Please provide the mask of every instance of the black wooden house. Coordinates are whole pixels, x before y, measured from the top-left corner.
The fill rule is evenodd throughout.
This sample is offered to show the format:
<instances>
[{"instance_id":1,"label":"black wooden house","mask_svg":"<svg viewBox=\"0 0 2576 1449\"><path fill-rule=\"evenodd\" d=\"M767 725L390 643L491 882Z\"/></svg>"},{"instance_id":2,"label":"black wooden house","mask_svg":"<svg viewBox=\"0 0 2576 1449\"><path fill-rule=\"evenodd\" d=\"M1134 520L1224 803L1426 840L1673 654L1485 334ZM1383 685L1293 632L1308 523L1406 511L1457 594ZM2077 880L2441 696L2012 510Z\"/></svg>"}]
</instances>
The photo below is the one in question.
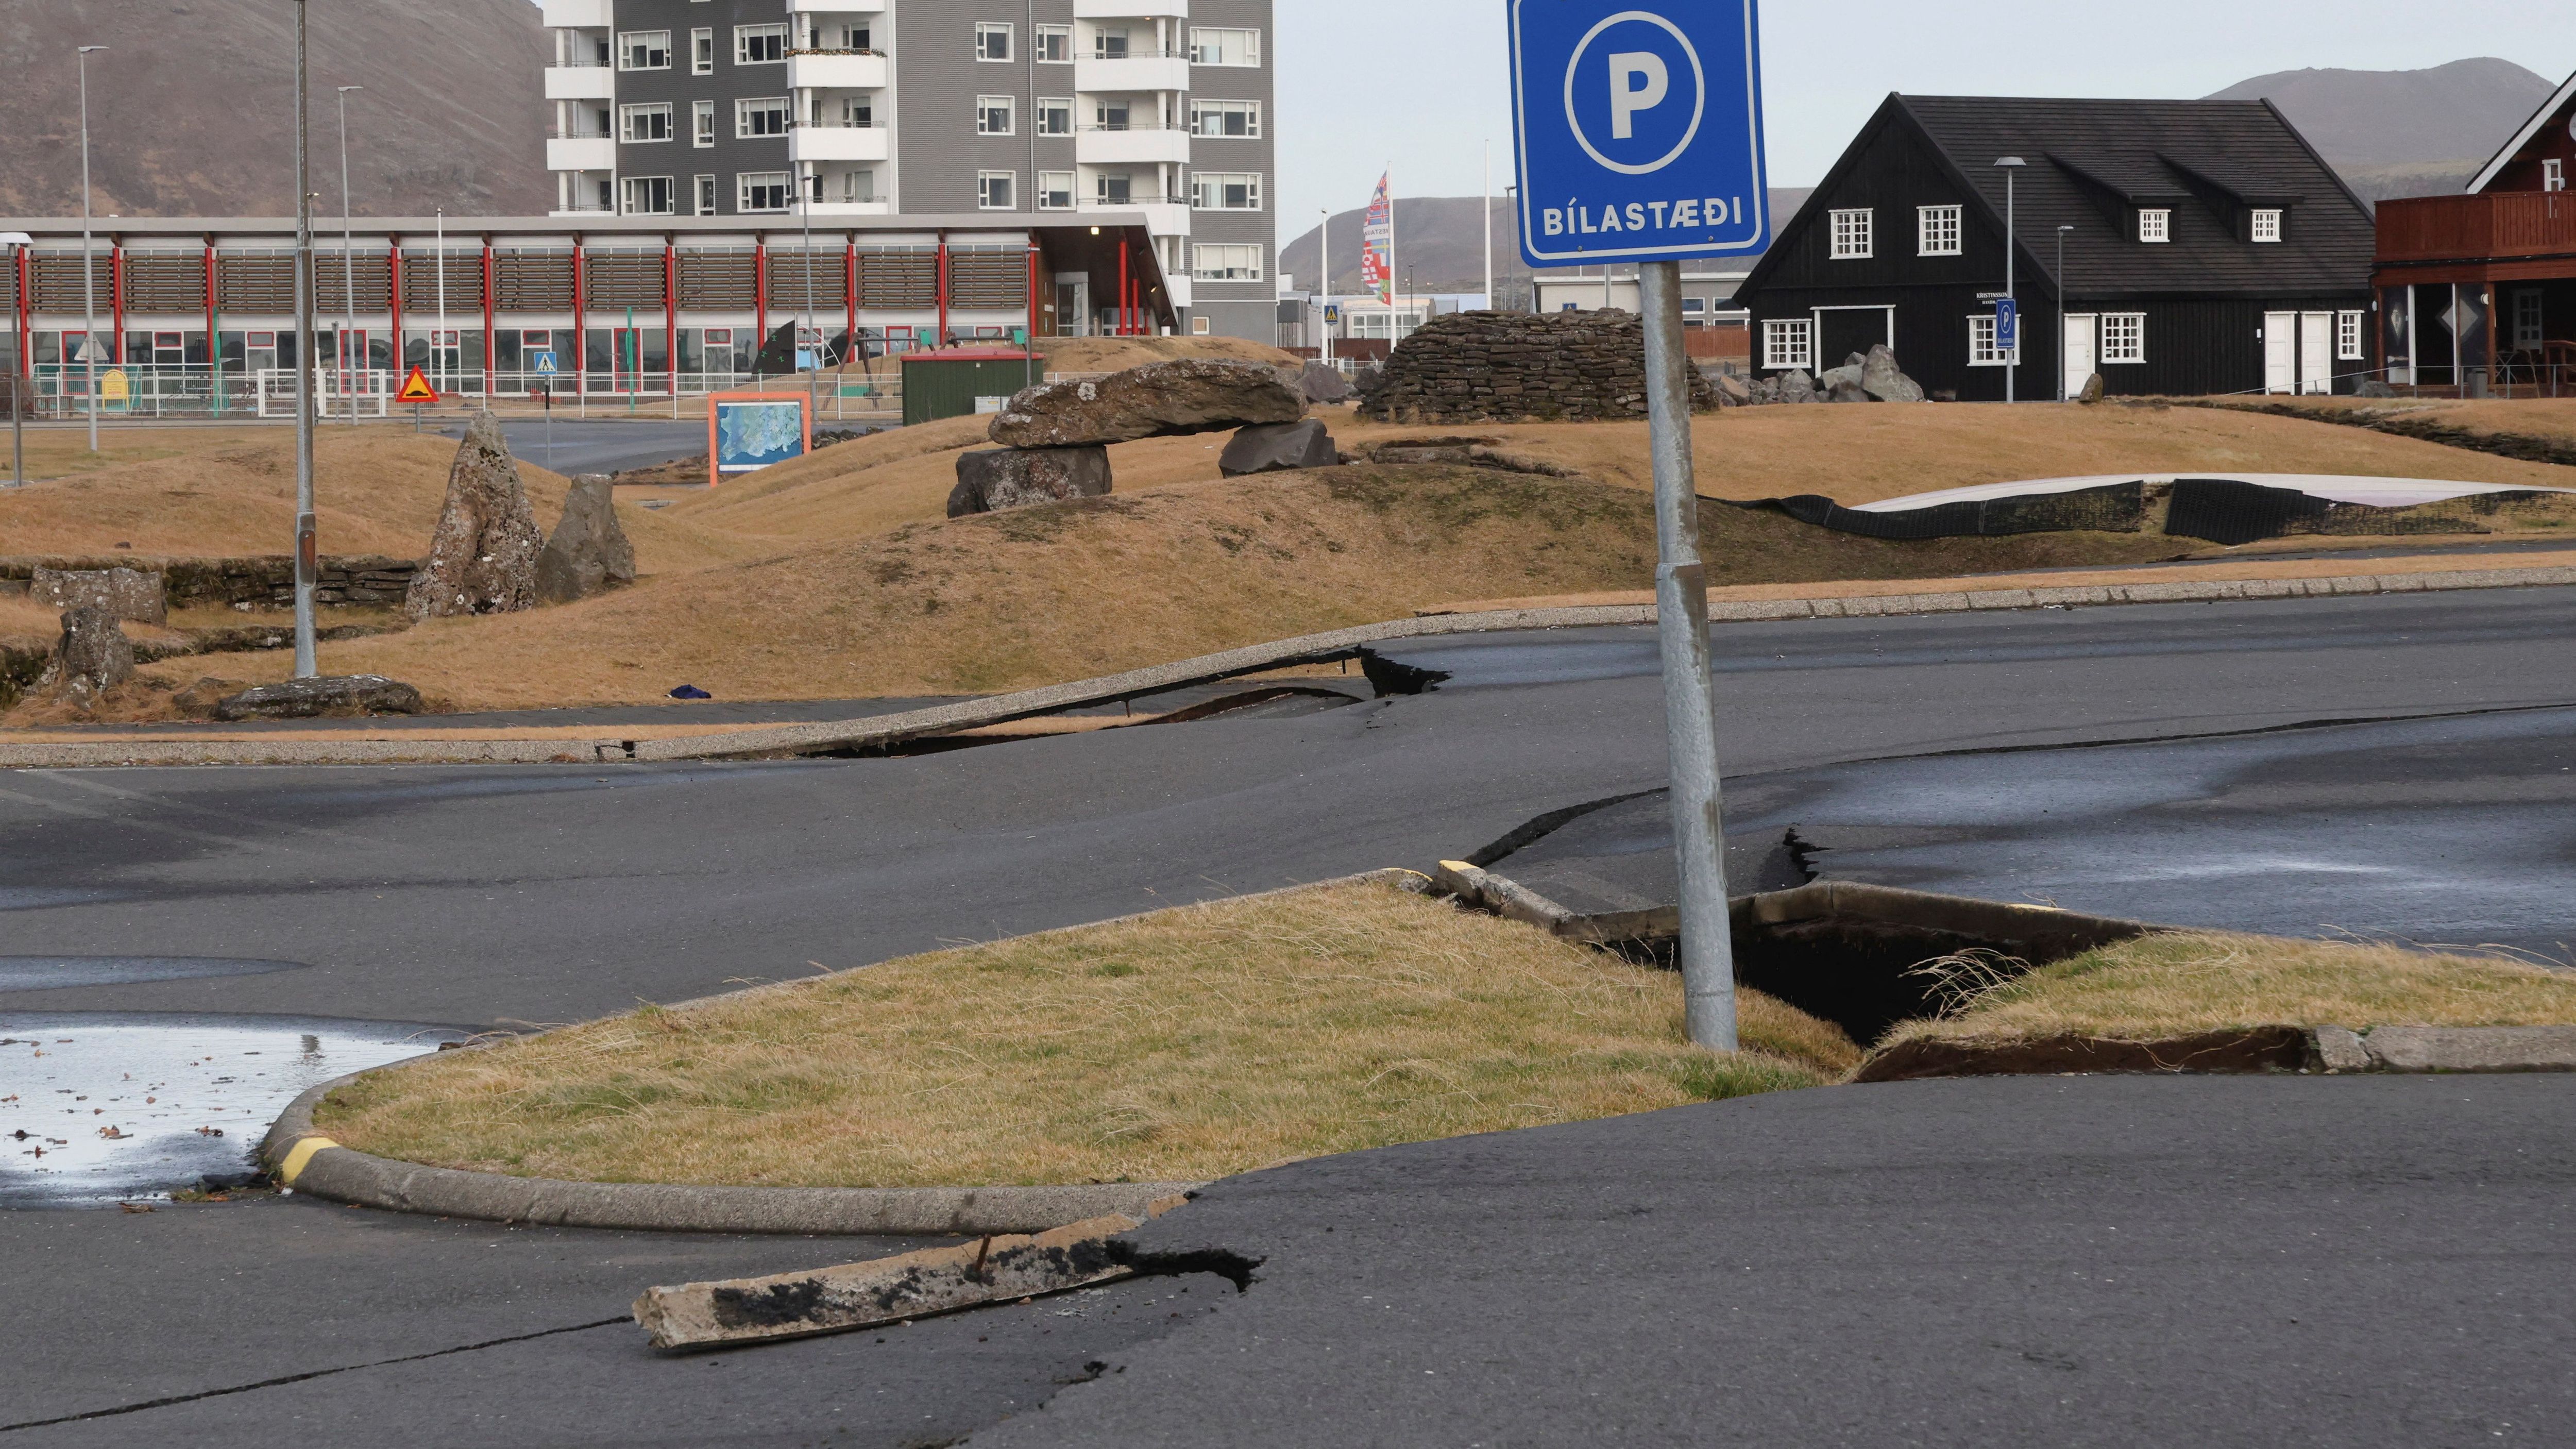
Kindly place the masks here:
<instances>
[{"instance_id":1,"label":"black wooden house","mask_svg":"<svg viewBox=\"0 0 2576 1449\"><path fill-rule=\"evenodd\" d=\"M2008 372L2022 401L2072 396L2095 371L2114 395L2349 391L2368 371L2374 221L2369 210L2270 103L1890 96L1737 292L1752 318L1754 363L1765 375L1833 367L1883 341L1929 393L1965 400L2003 400ZM2023 323L2017 361L1996 349L1996 297L2006 292L2007 180L2018 257L2012 288Z\"/></svg>"}]
</instances>

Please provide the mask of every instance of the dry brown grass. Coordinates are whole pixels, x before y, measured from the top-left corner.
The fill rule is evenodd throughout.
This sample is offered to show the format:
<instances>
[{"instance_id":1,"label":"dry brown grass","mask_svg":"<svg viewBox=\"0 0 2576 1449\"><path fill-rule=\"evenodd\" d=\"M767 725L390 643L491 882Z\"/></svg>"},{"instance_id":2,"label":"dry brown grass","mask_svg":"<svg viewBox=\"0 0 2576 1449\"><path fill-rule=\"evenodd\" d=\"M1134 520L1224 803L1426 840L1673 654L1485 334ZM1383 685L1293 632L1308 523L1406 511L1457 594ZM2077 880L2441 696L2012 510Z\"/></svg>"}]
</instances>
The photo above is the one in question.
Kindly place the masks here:
<instances>
[{"instance_id":1,"label":"dry brown grass","mask_svg":"<svg viewBox=\"0 0 2576 1449\"><path fill-rule=\"evenodd\" d=\"M1965 1009L1940 1020L1902 1024L1888 1039L1996 1040L2078 1034L2140 1041L2264 1025L2338 1025L2364 1031L2381 1025L2476 1026L2576 1024L2576 975L2494 957L2435 954L2358 941L2312 941L2217 933L2174 933L2148 936L2085 953L1974 994Z\"/></svg>"},{"instance_id":2,"label":"dry brown grass","mask_svg":"<svg viewBox=\"0 0 2576 1449\"><path fill-rule=\"evenodd\" d=\"M2296 399L2249 399L2255 405L2287 405L2324 414L2356 412L2398 420L2424 422L2486 434L2537 437L2564 443L2576 443L2576 398L2491 400L2322 398L2304 397Z\"/></svg>"},{"instance_id":3,"label":"dry brown grass","mask_svg":"<svg viewBox=\"0 0 2576 1449\"><path fill-rule=\"evenodd\" d=\"M315 1124L338 1142L379 1155L452 1167L578 1180L815 1186L914 1186L1206 1180L1301 1158L1405 1142L1616 1115L1821 1082L1859 1056L1835 1028L1748 992L1741 1005L1746 1053L1721 1057L1684 1041L1679 979L1385 886L1357 885L1234 901L946 952L666 1010L658 1008L378 1074L327 1099Z\"/></svg>"}]
</instances>

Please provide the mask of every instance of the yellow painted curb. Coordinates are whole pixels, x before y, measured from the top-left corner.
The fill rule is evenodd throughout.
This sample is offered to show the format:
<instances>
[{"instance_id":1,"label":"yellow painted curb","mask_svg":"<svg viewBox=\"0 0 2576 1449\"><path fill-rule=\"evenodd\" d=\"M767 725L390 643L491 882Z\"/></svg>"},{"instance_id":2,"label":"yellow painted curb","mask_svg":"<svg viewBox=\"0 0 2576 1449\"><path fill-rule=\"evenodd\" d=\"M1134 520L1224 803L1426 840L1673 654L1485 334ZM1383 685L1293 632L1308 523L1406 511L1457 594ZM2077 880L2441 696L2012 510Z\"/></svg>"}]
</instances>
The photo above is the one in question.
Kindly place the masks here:
<instances>
[{"instance_id":1,"label":"yellow painted curb","mask_svg":"<svg viewBox=\"0 0 2576 1449\"><path fill-rule=\"evenodd\" d=\"M299 1139L280 1165L276 1174L282 1185L291 1187L315 1155L322 1150L339 1147L336 1142L326 1137L315 1135Z\"/></svg>"}]
</instances>

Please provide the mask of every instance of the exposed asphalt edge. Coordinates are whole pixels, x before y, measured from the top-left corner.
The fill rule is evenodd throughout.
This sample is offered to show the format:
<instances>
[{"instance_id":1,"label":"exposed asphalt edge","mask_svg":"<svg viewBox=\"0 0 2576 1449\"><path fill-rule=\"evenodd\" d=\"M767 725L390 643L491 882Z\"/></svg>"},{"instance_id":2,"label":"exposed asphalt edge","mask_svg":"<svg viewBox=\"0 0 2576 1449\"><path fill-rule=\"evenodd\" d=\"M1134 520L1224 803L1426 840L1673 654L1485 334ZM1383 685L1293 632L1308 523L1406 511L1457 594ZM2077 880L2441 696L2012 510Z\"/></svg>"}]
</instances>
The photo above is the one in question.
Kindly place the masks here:
<instances>
[{"instance_id":1,"label":"exposed asphalt edge","mask_svg":"<svg viewBox=\"0 0 2576 1449\"><path fill-rule=\"evenodd\" d=\"M859 721L821 722L655 740L321 741L148 741L0 744L0 768L168 765L582 764L778 758L873 749L1267 670L1351 658L1370 645L1400 640L1490 632L1655 623L1656 609L1650 604L1517 609L1394 620L1251 646L1125 673ZM2308 578L2090 585L1709 603L1713 624L2138 604L2213 602L2576 585L2576 566Z\"/></svg>"},{"instance_id":2,"label":"exposed asphalt edge","mask_svg":"<svg viewBox=\"0 0 2576 1449\"><path fill-rule=\"evenodd\" d=\"M2576 1072L2576 1027L2434 1027L2382 1026L2363 1034L2340 1026L2261 1026L2143 1040L2071 1034L1990 1040L1917 1037L1874 1051L1849 1077L1853 1083L1885 1083L1948 1077L2082 1073L2179 1073L2464 1074Z\"/></svg>"},{"instance_id":3,"label":"exposed asphalt edge","mask_svg":"<svg viewBox=\"0 0 2576 1449\"><path fill-rule=\"evenodd\" d=\"M258 1149L259 1162L282 1188L352 1205L431 1216L608 1230L831 1235L917 1235L955 1233L1036 1233L1114 1213L1144 1221L1153 1202L1200 1187L1197 1183L1126 1183L1049 1186L910 1188L785 1188L574 1182L440 1168L379 1157L340 1145L316 1129L312 1114L330 1093L366 1077L412 1064L397 1062L323 1082L297 1097L269 1129ZM1422 879L1419 873L1392 868L1228 899L1254 900L1365 882L1396 884ZM797 983L777 983L699 1000L735 999L787 989ZM1063 929L1080 929L1138 919L1130 915Z\"/></svg>"}]
</instances>

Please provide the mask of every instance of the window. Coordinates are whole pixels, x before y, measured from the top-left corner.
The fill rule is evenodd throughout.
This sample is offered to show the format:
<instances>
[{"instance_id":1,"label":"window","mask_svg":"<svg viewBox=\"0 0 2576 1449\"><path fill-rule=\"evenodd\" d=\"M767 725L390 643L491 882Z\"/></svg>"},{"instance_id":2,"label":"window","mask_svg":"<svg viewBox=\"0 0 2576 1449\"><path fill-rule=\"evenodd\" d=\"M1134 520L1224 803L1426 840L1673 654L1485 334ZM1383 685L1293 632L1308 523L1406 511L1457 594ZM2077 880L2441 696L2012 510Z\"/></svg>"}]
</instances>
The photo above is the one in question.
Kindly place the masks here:
<instances>
[{"instance_id":1,"label":"window","mask_svg":"<svg viewBox=\"0 0 2576 1449\"><path fill-rule=\"evenodd\" d=\"M738 173L738 211L747 213L764 212L785 212L788 208L790 193L790 176L783 172Z\"/></svg>"},{"instance_id":2,"label":"window","mask_svg":"<svg viewBox=\"0 0 2576 1449\"><path fill-rule=\"evenodd\" d=\"M2165 243L2170 241L2171 213L2170 209L2141 209L2138 214L2138 240L2142 243Z\"/></svg>"},{"instance_id":3,"label":"window","mask_svg":"<svg viewBox=\"0 0 2576 1449\"><path fill-rule=\"evenodd\" d=\"M1192 318L1193 326L1193 334L1198 335L1210 335L1212 330L1212 319L1204 315L1197 315Z\"/></svg>"},{"instance_id":4,"label":"window","mask_svg":"<svg viewBox=\"0 0 2576 1449\"><path fill-rule=\"evenodd\" d=\"M1068 98L1041 98L1035 102L1035 126L1037 135L1061 136L1073 134L1072 116L1073 102Z\"/></svg>"},{"instance_id":5,"label":"window","mask_svg":"<svg viewBox=\"0 0 2576 1449\"><path fill-rule=\"evenodd\" d=\"M1095 104L1095 130L1124 132L1130 129L1130 107L1124 99L1101 101Z\"/></svg>"},{"instance_id":6,"label":"window","mask_svg":"<svg viewBox=\"0 0 2576 1449\"><path fill-rule=\"evenodd\" d=\"M668 142L672 136L672 106L667 103L627 105L620 107L620 140L627 143Z\"/></svg>"},{"instance_id":7,"label":"window","mask_svg":"<svg viewBox=\"0 0 2576 1449\"><path fill-rule=\"evenodd\" d=\"M674 179L669 177L628 177L622 179L622 213L628 215L666 215L674 212Z\"/></svg>"},{"instance_id":8,"label":"window","mask_svg":"<svg viewBox=\"0 0 2576 1449\"><path fill-rule=\"evenodd\" d=\"M843 98L839 106L837 126L841 128L874 129L873 96L862 95ZM818 102L818 116L816 125L826 124L820 119Z\"/></svg>"},{"instance_id":9,"label":"window","mask_svg":"<svg viewBox=\"0 0 2576 1449\"><path fill-rule=\"evenodd\" d=\"M1071 210L1075 204L1076 175L1072 172L1041 172L1038 178L1040 210Z\"/></svg>"},{"instance_id":10,"label":"window","mask_svg":"<svg viewBox=\"0 0 2576 1449\"><path fill-rule=\"evenodd\" d=\"M975 54L977 60L987 62L1010 62L1013 58L1014 25L1007 23L981 22L977 24L975 32Z\"/></svg>"},{"instance_id":11,"label":"window","mask_svg":"<svg viewBox=\"0 0 2576 1449\"><path fill-rule=\"evenodd\" d=\"M708 75L713 73L715 66L715 43L713 29L699 28L691 31L692 61L692 72L698 75Z\"/></svg>"},{"instance_id":12,"label":"window","mask_svg":"<svg viewBox=\"0 0 2576 1449\"><path fill-rule=\"evenodd\" d=\"M2542 188L2543 192L2560 192L2567 189L2564 159L2550 158L2542 162L2543 173Z\"/></svg>"},{"instance_id":13,"label":"window","mask_svg":"<svg viewBox=\"0 0 2576 1449\"><path fill-rule=\"evenodd\" d=\"M1918 209L1918 254L1924 257L1961 255L1962 209L1959 205L1924 206Z\"/></svg>"},{"instance_id":14,"label":"window","mask_svg":"<svg viewBox=\"0 0 2576 1449\"><path fill-rule=\"evenodd\" d=\"M871 168L843 172L841 178L841 202L848 204L872 204L877 201L876 184L876 174Z\"/></svg>"},{"instance_id":15,"label":"window","mask_svg":"<svg viewBox=\"0 0 2576 1449\"><path fill-rule=\"evenodd\" d=\"M2019 357L2005 354L1997 346L1997 319L1993 312L1970 314L1968 319L1969 333L1969 365L1973 367L2005 366L2017 362Z\"/></svg>"},{"instance_id":16,"label":"window","mask_svg":"<svg viewBox=\"0 0 2576 1449\"><path fill-rule=\"evenodd\" d=\"M978 206L985 210L1010 210L1015 208L1016 172L1007 171L984 171L978 173Z\"/></svg>"},{"instance_id":17,"label":"window","mask_svg":"<svg viewBox=\"0 0 2576 1449\"><path fill-rule=\"evenodd\" d=\"M1874 214L1869 209L1838 209L1830 212L1830 255L1832 259L1870 259L1874 254Z\"/></svg>"},{"instance_id":18,"label":"window","mask_svg":"<svg viewBox=\"0 0 2576 1449\"><path fill-rule=\"evenodd\" d=\"M619 68L626 71L661 70L671 67L671 32L666 31L628 32L621 35L618 52Z\"/></svg>"},{"instance_id":19,"label":"window","mask_svg":"<svg viewBox=\"0 0 2576 1449\"><path fill-rule=\"evenodd\" d=\"M1098 203L1105 206L1125 206L1132 202L1132 179L1129 175L1104 173L1096 176L1096 195Z\"/></svg>"},{"instance_id":20,"label":"window","mask_svg":"<svg viewBox=\"0 0 2576 1449\"><path fill-rule=\"evenodd\" d=\"M711 174L695 176L695 213L702 216L718 214L717 176Z\"/></svg>"},{"instance_id":21,"label":"window","mask_svg":"<svg viewBox=\"0 0 2576 1449\"><path fill-rule=\"evenodd\" d=\"M1259 139L1262 134L1262 105L1255 101L1197 101L1191 105L1191 135L1203 137Z\"/></svg>"},{"instance_id":22,"label":"window","mask_svg":"<svg viewBox=\"0 0 2576 1449\"><path fill-rule=\"evenodd\" d=\"M1015 134L1015 98L1008 96L987 96L978 96L976 106L976 130L978 135L1007 136Z\"/></svg>"},{"instance_id":23,"label":"window","mask_svg":"<svg viewBox=\"0 0 2576 1449\"><path fill-rule=\"evenodd\" d=\"M781 97L771 98L741 99L736 101L737 139L784 136L788 128L790 113L788 99Z\"/></svg>"},{"instance_id":24,"label":"window","mask_svg":"<svg viewBox=\"0 0 2576 1449\"><path fill-rule=\"evenodd\" d=\"M2536 287L2516 290L2513 295L2513 345L2516 349L2535 350L2543 347L2545 340L2544 293Z\"/></svg>"},{"instance_id":25,"label":"window","mask_svg":"<svg viewBox=\"0 0 2576 1449\"><path fill-rule=\"evenodd\" d=\"M1035 58L1040 63L1071 63L1072 26L1059 24L1036 25L1034 32Z\"/></svg>"},{"instance_id":26,"label":"window","mask_svg":"<svg viewBox=\"0 0 2576 1449\"><path fill-rule=\"evenodd\" d=\"M1218 173L1202 172L1192 174L1192 206L1201 210L1259 211L1261 207L1261 175L1249 173Z\"/></svg>"},{"instance_id":27,"label":"window","mask_svg":"<svg viewBox=\"0 0 2576 1449\"><path fill-rule=\"evenodd\" d=\"M1264 249L1258 244L1199 244L1193 247L1192 274L1196 280L1221 282L1259 282L1264 276Z\"/></svg>"},{"instance_id":28,"label":"window","mask_svg":"<svg viewBox=\"0 0 2576 1449\"><path fill-rule=\"evenodd\" d=\"M1806 319L1772 319L1763 323L1763 368L1771 370L1785 370L1811 367L1813 363L1813 321Z\"/></svg>"},{"instance_id":29,"label":"window","mask_svg":"<svg viewBox=\"0 0 2576 1449\"><path fill-rule=\"evenodd\" d=\"M1094 59L1125 59L1131 56L1129 33L1124 26L1100 26L1094 30Z\"/></svg>"},{"instance_id":30,"label":"window","mask_svg":"<svg viewBox=\"0 0 2576 1449\"><path fill-rule=\"evenodd\" d=\"M2256 243L2280 243L2283 239L2283 212L2278 209L2256 209L2251 212L2250 225L2250 240Z\"/></svg>"},{"instance_id":31,"label":"window","mask_svg":"<svg viewBox=\"0 0 2576 1449\"><path fill-rule=\"evenodd\" d=\"M2099 320L2100 334L2099 361L2104 364L2143 364L2145 360L2145 314L2103 314Z\"/></svg>"},{"instance_id":32,"label":"window","mask_svg":"<svg viewBox=\"0 0 2576 1449\"><path fill-rule=\"evenodd\" d=\"M698 101L693 104L693 145L700 148L712 147L717 139L716 103L712 101Z\"/></svg>"},{"instance_id":33,"label":"window","mask_svg":"<svg viewBox=\"0 0 2576 1449\"><path fill-rule=\"evenodd\" d=\"M751 25L739 25L734 28L735 50L735 64L740 65L784 63L790 27L783 23Z\"/></svg>"},{"instance_id":34,"label":"window","mask_svg":"<svg viewBox=\"0 0 2576 1449\"><path fill-rule=\"evenodd\" d=\"M1253 29L1192 28L1190 40L1190 60L1197 65L1256 68L1261 64L1261 32Z\"/></svg>"},{"instance_id":35,"label":"window","mask_svg":"<svg viewBox=\"0 0 2576 1449\"><path fill-rule=\"evenodd\" d=\"M2364 339L2364 313L2357 311L2345 311L2337 314L2336 329L2337 360L2348 361L2365 360ZM2524 294L2537 301L2539 293ZM2533 335L2536 343L2539 335L2535 327Z\"/></svg>"}]
</instances>

